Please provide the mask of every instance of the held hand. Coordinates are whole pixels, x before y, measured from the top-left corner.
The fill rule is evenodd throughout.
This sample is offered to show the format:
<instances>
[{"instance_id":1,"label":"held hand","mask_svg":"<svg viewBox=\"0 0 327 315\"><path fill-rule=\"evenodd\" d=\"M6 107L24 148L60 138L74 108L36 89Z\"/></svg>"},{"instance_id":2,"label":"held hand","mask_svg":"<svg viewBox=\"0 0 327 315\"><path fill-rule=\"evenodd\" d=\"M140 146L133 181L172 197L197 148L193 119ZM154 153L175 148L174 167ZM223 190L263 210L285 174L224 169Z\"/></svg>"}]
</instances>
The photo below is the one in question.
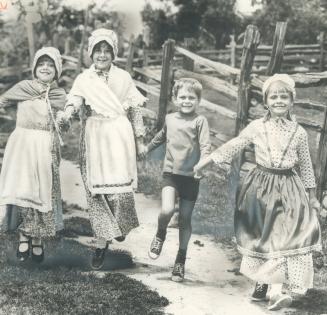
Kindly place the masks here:
<instances>
[{"instance_id":1,"label":"held hand","mask_svg":"<svg viewBox=\"0 0 327 315\"><path fill-rule=\"evenodd\" d=\"M6 115L6 112L4 108L0 108L0 115Z\"/></svg>"},{"instance_id":2,"label":"held hand","mask_svg":"<svg viewBox=\"0 0 327 315\"><path fill-rule=\"evenodd\" d=\"M148 152L148 149L146 145L144 145L143 141L139 141L141 142L137 142L137 156L139 160L145 159L146 156Z\"/></svg>"},{"instance_id":3,"label":"held hand","mask_svg":"<svg viewBox=\"0 0 327 315\"><path fill-rule=\"evenodd\" d=\"M321 207L321 206L319 202L316 197L311 197L309 201L309 204L311 209L315 209L319 214Z\"/></svg>"},{"instance_id":4,"label":"held hand","mask_svg":"<svg viewBox=\"0 0 327 315\"><path fill-rule=\"evenodd\" d=\"M67 132L70 127L70 120L67 115L64 111L58 111L57 114L56 121L61 131Z\"/></svg>"},{"instance_id":5,"label":"held hand","mask_svg":"<svg viewBox=\"0 0 327 315\"><path fill-rule=\"evenodd\" d=\"M194 173L194 178L196 179L200 179L204 177L205 176L202 170L204 169L199 165L199 163L195 165L193 169Z\"/></svg>"}]
</instances>

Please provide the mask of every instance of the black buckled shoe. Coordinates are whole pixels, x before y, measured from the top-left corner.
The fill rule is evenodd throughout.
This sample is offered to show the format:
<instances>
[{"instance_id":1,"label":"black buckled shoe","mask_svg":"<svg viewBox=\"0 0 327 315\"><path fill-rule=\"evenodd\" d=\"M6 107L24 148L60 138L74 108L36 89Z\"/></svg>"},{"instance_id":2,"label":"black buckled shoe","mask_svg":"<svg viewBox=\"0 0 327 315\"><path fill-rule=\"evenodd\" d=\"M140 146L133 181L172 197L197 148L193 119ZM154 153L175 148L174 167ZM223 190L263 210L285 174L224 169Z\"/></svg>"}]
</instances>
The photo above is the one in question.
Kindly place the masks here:
<instances>
[{"instance_id":1,"label":"black buckled shoe","mask_svg":"<svg viewBox=\"0 0 327 315\"><path fill-rule=\"evenodd\" d=\"M26 261L29 257L30 253L30 240L23 240L19 241L17 250L16 255L18 261L22 262ZM27 249L26 251L20 251L19 248L21 244L28 244Z\"/></svg>"},{"instance_id":2,"label":"black buckled shoe","mask_svg":"<svg viewBox=\"0 0 327 315\"><path fill-rule=\"evenodd\" d=\"M104 263L105 255L106 251L108 247L108 242L105 248L96 248L93 254L92 259L91 265L92 269L98 270L102 268Z\"/></svg>"},{"instance_id":3,"label":"black buckled shoe","mask_svg":"<svg viewBox=\"0 0 327 315\"><path fill-rule=\"evenodd\" d=\"M268 286L269 285L265 284L256 283L255 289L251 297L251 300L254 301L263 301L267 300L267 296L266 296L268 288Z\"/></svg>"},{"instance_id":4,"label":"black buckled shoe","mask_svg":"<svg viewBox=\"0 0 327 315\"><path fill-rule=\"evenodd\" d=\"M32 261L38 263L39 263L43 262L44 258L44 248L43 244L33 244L31 245L32 251L31 249L32 255ZM41 248L42 251L41 254L35 254L33 250L35 248Z\"/></svg>"}]
</instances>

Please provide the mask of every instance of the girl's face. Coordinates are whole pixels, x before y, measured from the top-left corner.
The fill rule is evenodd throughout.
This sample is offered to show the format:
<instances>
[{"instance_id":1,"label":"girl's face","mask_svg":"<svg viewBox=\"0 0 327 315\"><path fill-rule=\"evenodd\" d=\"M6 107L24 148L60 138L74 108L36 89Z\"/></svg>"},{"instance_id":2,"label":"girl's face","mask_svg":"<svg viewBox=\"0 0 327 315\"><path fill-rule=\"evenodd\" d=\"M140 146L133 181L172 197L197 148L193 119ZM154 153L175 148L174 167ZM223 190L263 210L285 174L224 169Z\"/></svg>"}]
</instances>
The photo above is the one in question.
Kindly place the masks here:
<instances>
[{"instance_id":1,"label":"girl's face","mask_svg":"<svg viewBox=\"0 0 327 315\"><path fill-rule=\"evenodd\" d=\"M197 95L194 91L194 90L186 86L182 86L178 91L176 96L175 101L176 106L178 106L180 112L185 114L189 114L194 113L200 101Z\"/></svg>"},{"instance_id":2,"label":"girl's face","mask_svg":"<svg viewBox=\"0 0 327 315\"><path fill-rule=\"evenodd\" d=\"M272 117L286 117L293 104L293 100L292 95L286 88L284 84L281 82L275 82L270 85L268 91L266 100L266 104L270 112Z\"/></svg>"},{"instance_id":3,"label":"girl's face","mask_svg":"<svg viewBox=\"0 0 327 315\"><path fill-rule=\"evenodd\" d=\"M96 69L104 71L108 71L110 68L112 61L112 48L105 42L101 42L95 46L93 50L92 59Z\"/></svg>"},{"instance_id":4,"label":"girl's face","mask_svg":"<svg viewBox=\"0 0 327 315\"><path fill-rule=\"evenodd\" d=\"M51 58L45 55L39 58L37 62L35 73L36 78L45 83L49 83L53 81L55 77L56 73L56 70L54 62Z\"/></svg>"}]
</instances>

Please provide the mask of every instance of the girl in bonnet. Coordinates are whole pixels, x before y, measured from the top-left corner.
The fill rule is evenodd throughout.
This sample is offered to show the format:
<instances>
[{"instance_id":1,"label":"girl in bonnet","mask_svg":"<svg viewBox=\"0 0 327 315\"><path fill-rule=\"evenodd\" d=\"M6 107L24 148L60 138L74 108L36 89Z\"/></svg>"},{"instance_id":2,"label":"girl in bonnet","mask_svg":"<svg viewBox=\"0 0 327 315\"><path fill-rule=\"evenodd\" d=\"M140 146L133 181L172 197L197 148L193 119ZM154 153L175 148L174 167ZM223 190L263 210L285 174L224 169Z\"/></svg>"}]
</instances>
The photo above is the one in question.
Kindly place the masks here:
<instances>
[{"instance_id":1,"label":"girl in bonnet","mask_svg":"<svg viewBox=\"0 0 327 315\"><path fill-rule=\"evenodd\" d=\"M267 299L268 283L270 286L268 310L275 310L289 306L292 302L291 292L304 294L308 288L313 288L313 271L312 251L321 250L321 239L320 228L316 212L320 207L319 203L315 196L315 180L309 150L307 133L292 117L290 113L295 97L295 84L292 78L285 74L276 74L265 81L263 88L263 98L268 111L267 115L263 118L252 121L238 136L223 145L206 158L200 161L194 169L201 177L201 169L212 162L219 164L228 162L250 143L254 145L257 166L249 171L243 182L238 194L234 222L238 249L243 256L240 272L257 282L251 300L258 301ZM297 165L300 171L300 177L293 168Z\"/></svg>"},{"instance_id":2,"label":"girl in bonnet","mask_svg":"<svg viewBox=\"0 0 327 315\"><path fill-rule=\"evenodd\" d=\"M18 83L0 97L0 107L3 108L17 102L17 111L16 128L11 134L6 145L0 177L0 206L4 220L2 227L6 229L18 226L19 236L19 245L17 249L17 259L24 262L31 256L34 262L41 262L44 257L43 238L55 236L56 232L63 228L62 210L59 175L60 149L60 137L55 120L56 111L63 108L66 98L65 91L57 86L57 81L61 74L62 68L60 52L56 48L48 47L36 51L32 67L33 80L24 80ZM15 223L14 217L19 218Z\"/></svg>"},{"instance_id":3,"label":"girl in bonnet","mask_svg":"<svg viewBox=\"0 0 327 315\"><path fill-rule=\"evenodd\" d=\"M111 30L99 29L94 31L89 39L88 53L94 63L76 78L69 94L65 110L58 122L63 128L75 112L79 111L82 115L82 127L80 147L80 168L85 187L89 210L90 219L97 243L92 259L92 268L97 269L102 267L108 245L112 240L123 241L128 233L139 225L136 211L133 190L137 185L136 152L140 154L144 151L143 138L145 131L140 108L147 99L137 90L129 73L115 66L112 62L117 55L118 46L116 33Z\"/></svg>"}]
</instances>

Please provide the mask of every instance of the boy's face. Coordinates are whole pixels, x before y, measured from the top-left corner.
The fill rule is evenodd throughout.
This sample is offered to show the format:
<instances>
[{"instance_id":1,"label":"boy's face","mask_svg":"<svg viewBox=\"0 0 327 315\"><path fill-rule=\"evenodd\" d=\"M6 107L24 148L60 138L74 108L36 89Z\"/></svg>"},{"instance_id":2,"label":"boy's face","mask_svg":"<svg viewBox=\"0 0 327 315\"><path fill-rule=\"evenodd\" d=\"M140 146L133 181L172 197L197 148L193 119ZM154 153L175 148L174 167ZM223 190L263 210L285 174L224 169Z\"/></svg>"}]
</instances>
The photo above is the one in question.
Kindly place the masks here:
<instances>
[{"instance_id":1,"label":"boy's face","mask_svg":"<svg viewBox=\"0 0 327 315\"><path fill-rule=\"evenodd\" d=\"M189 114L194 113L200 101L194 90L189 87L185 86L183 86L178 90L177 95L175 99L175 104L179 109L180 112L185 114Z\"/></svg>"},{"instance_id":2,"label":"boy's face","mask_svg":"<svg viewBox=\"0 0 327 315\"><path fill-rule=\"evenodd\" d=\"M38 60L36 67L35 74L37 78L41 81L45 83L48 83L53 81L55 77L56 71L55 65L53 61L50 57L46 56L41 56Z\"/></svg>"}]
</instances>

